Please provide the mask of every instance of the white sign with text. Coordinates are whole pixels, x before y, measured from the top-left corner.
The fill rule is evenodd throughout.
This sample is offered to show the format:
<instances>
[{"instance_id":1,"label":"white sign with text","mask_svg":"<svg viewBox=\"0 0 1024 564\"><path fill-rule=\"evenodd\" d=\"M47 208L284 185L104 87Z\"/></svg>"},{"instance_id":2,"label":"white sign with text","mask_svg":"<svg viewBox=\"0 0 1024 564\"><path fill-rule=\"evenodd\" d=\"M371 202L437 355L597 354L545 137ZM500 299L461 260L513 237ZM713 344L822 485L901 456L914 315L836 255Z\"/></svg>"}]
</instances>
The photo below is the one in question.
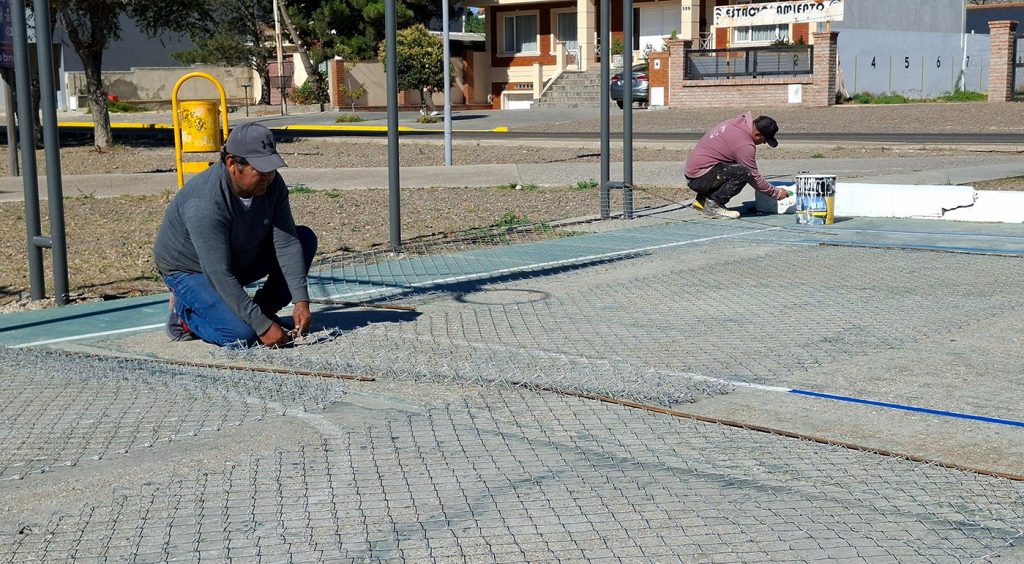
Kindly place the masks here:
<instances>
[{"instance_id":1,"label":"white sign with text","mask_svg":"<svg viewBox=\"0 0 1024 564\"><path fill-rule=\"evenodd\" d=\"M717 27L734 27L784 24L810 22L842 21L844 11L844 0L800 0L802 1L779 2L756 4L747 4L715 7L713 25Z\"/></svg>"}]
</instances>

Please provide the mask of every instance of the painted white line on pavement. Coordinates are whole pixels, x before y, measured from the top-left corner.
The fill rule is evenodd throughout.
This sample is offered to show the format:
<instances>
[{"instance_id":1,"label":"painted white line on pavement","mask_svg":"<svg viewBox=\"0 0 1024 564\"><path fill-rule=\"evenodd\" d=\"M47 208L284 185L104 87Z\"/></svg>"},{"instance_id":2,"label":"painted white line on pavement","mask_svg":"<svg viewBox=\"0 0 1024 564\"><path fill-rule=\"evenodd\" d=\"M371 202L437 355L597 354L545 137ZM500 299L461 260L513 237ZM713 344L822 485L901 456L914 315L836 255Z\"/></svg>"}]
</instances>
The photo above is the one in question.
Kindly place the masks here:
<instances>
[{"instance_id":1,"label":"painted white line on pavement","mask_svg":"<svg viewBox=\"0 0 1024 564\"><path fill-rule=\"evenodd\" d=\"M11 348L22 348L70 341L110 335L147 330L163 327L165 323L156 324L129 328L79 335L53 339L38 341L16 345L12 345Z\"/></svg>"}]
</instances>

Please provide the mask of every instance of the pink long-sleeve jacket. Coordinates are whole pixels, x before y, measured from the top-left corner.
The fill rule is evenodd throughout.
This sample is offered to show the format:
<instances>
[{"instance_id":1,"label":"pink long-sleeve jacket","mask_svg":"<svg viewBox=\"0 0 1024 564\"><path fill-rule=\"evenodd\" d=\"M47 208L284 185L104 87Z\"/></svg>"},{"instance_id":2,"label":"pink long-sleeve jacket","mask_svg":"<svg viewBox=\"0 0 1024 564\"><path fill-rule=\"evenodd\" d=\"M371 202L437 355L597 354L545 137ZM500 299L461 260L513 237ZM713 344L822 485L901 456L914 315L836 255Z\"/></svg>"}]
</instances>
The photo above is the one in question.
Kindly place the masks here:
<instances>
[{"instance_id":1,"label":"pink long-sleeve jacket","mask_svg":"<svg viewBox=\"0 0 1024 564\"><path fill-rule=\"evenodd\" d=\"M700 140L687 159L685 167L686 178L698 178L720 163L738 163L748 168L753 176L752 186L759 191L776 198L781 196L783 190L772 185L765 180L758 169L756 159L756 149L753 136L754 127L753 122L754 118L750 112L745 112L734 118L720 123L710 129Z\"/></svg>"}]
</instances>

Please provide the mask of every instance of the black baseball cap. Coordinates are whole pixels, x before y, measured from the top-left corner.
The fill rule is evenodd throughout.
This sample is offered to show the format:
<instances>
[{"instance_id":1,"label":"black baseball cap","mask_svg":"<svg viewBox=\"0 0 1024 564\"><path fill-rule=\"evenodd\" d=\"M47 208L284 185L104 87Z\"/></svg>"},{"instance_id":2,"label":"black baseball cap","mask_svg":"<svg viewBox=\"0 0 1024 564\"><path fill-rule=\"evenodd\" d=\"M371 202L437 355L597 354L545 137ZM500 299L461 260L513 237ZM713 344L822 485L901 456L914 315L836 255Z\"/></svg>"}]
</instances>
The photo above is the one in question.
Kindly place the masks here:
<instances>
[{"instance_id":1,"label":"black baseball cap","mask_svg":"<svg viewBox=\"0 0 1024 564\"><path fill-rule=\"evenodd\" d=\"M768 145L773 148L778 146L778 142L775 137L779 129L777 122L772 118L765 116L760 116L754 120L754 126L762 135L765 139Z\"/></svg>"},{"instance_id":2,"label":"black baseball cap","mask_svg":"<svg viewBox=\"0 0 1024 564\"><path fill-rule=\"evenodd\" d=\"M225 146L227 153L245 158L256 170L266 173L287 165L276 149L276 143L272 133L269 129L259 123L249 122L240 125L231 131Z\"/></svg>"}]
</instances>

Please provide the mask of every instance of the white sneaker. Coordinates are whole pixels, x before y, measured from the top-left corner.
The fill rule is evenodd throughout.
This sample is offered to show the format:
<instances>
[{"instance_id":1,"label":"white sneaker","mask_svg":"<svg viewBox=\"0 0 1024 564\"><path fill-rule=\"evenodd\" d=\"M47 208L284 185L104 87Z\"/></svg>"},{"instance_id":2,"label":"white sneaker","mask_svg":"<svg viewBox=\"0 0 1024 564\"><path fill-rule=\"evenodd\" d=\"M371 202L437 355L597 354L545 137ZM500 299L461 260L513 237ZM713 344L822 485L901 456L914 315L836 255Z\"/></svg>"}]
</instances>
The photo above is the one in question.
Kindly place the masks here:
<instances>
[{"instance_id":1,"label":"white sneaker","mask_svg":"<svg viewBox=\"0 0 1024 564\"><path fill-rule=\"evenodd\" d=\"M726 209L713 200L707 199L704 204L702 212L704 216L714 219L737 219L740 217L740 213L736 211Z\"/></svg>"}]
</instances>

